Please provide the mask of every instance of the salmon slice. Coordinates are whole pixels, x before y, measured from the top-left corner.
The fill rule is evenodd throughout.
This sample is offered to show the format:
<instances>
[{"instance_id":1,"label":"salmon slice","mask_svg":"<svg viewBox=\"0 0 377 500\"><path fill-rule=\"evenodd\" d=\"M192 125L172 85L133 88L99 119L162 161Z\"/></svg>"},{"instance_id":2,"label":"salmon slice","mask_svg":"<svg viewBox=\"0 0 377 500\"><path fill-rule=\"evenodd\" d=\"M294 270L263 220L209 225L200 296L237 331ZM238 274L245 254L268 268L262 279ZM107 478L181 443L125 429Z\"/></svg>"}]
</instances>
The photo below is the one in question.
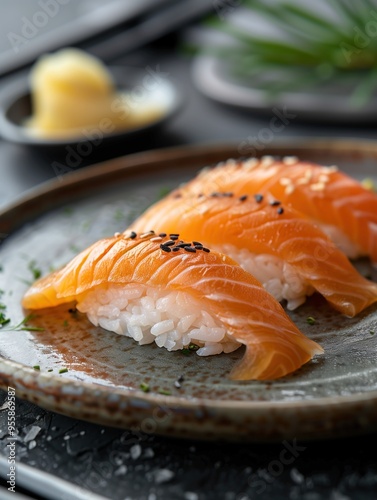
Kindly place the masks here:
<instances>
[{"instance_id":1,"label":"salmon slice","mask_svg":"<svg viewBox=\"0 0 377 500\"><path fill-rule=\"evenodd\" d=\"M280 160L267 156L259 159L254 158L243 161L230 160L216 167L203 169L198 176L170 196L178 196L184 193L201 194L210 194L217 191L231 192L235 195L252 195L260 193L277 199L301 212L321 226L349 257L368 256L377 264L377 194L365 188L356 180L342 172L335 166L326 167L313 163L301 161L294 157L287 157Z\"/></svg>"},{"instance_id":2,"label":"salmon slice","mask_svg":"<svg viewBox=\"0 0 377 500\"><path fill-rule=\"evenodd\" d=\"M230 258L220 253L190 246L191 250L179 246L178 235L173 235L174 239L149 233L138 235L132 232L125 235L100 240L81 253L63 268L37 281L23 297L23 306L27 309L40 309L74 301L81 302L92 290L122 285L139 284L161 289L180 291L200 302L200 307L217 318L226 329L228 338L247 347L243 359L232 369L231 378L238 380L262 380L282 377L296 370L311 359L316 354L321 354L323 350L319 345L302 334L287 315L279 303L265 291L259 282Z\"/></svg>"},{"instance_id":3,"label":"salmon slice","mask_svg":"<svg viewBox=\"0 0 377 500\"><path fill-rule=\"evenodd\" d=\"M152 206L132 224L131 229L137 231L147 230L151 227L168 232L179 231L184 239L191 241L197 238L202 243L213 247L229 255L261 281L277 300L288 299L288 308L293 309L305 301L305 295L310 295L315 290L324 296L333 307L345 315L352 317L377 301L377 284L366 279L359 274L346 257L332 242L321 229L297 211L268 196L236 196L229 192L216 192L211 196L183 194L179 196L171 195ZM256 265L255 256L265 256L272 259L270 268ZM284 295L276 280L282 283Z\"/></svg>"}]
</instances>

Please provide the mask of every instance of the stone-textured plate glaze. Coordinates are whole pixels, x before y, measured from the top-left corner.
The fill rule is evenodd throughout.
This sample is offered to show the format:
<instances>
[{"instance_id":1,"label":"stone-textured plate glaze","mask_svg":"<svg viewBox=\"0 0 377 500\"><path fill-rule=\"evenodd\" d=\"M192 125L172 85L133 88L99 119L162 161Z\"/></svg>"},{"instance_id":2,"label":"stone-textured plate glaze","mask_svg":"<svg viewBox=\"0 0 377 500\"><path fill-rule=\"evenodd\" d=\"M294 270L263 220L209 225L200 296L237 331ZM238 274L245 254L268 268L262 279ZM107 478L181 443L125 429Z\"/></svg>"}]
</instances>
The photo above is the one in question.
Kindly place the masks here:
<instances>
[{"instance_id":1,"label":"stone-textured plate glaze","mask_svg":"<svg viewBox=\"0 0 377 500\"><path fill-rule=\"evenodd\" d=\"M195 438L218 438L234 440L273 440L287 438L321 438L367 431L377 427L377 307L372 307L354 319L346 318L331 310L320 297L314 297L291 315L305 333L323 346L327 352L289 377L273 382L234 382L226 377L235 361L242 355L242 351L201 359L194 353L186 356L179 352L169 352L154 345L139 346L132 340L92 326L83 315L70 313L67 306L39 312L29 324L41 327L44 331L0 331L0 384L3 388L14 387L17 395L48 409L95 422L147 432ZM0 249L0 288L4 290L2 299L14 325L25 317L19 302L32 278L31 268L36 267L44 273L64 263L80 250L99 238L123 230L139 213L168 189L193 176L200 167L237 155L237 145L185 147L139 154L119 159L65 176L61 181L46 184L0 214L0 234L7 235ZM370 142L316 140L272 145L263 154L292 155L326 164L337 164L348 173L358 178L369 177L376 179L377 144ZM181 388L175 387L174 382L181 375L185 376ZM140 391L140 383L149 384L150 392ZM306 320L309 315L316 318L315 325L309 325ZM64 373L58 373L63 368L69 369ZM32 369L39 364L40 370Z\"/></svg>"}]
</instances>

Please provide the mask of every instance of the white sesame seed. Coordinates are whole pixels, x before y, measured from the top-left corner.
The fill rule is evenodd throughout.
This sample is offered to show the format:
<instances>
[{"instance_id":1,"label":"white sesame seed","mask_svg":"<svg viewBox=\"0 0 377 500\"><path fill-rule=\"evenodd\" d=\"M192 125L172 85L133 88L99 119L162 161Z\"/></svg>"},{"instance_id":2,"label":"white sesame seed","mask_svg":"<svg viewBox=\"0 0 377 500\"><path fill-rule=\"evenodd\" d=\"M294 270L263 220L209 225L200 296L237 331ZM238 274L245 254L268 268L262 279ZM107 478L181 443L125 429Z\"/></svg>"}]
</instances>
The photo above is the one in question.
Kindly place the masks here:
<instances>
[{"instance_id":1,"label":"white sesame seed","mask_svg":"<svg viewBox=\"0 0 377 500\"><path fill-rule=\"evenodd\" d=\"M333 166L324 167L327 173L331 173L336 172L339 170L337 166L335 165L331 165Z\"/></svg>"},{"instance_id":2,"label":"white sesame seed","mask_svg":"<svg viewBox=\"0 0 377 500\"><path fill-rule=\"evenodd\" d=\"M313 173L311 169L307 169L305 172L304 177L309 180L311 180L313 175Z\"/></svg>"},{"instance_id":3,"label":"white sesame seed","mask_svg":"<svg viewBox=\"0 0 377 500\"><path fill-rule=\"evenodd\" d=\"M321 182L325 183L329 182L329 176L325 174L320 174L318 178L319 182Z\"/></svg>"},{"instance_id":4,"label":"white sesame seed","mask_svg":"<svg viewBox=\"0 0 377 500\"><path fill-rule=\"evenodd\" d=\"M282 186L287 186L292 184L292 180L286 177L282 177L279 182Z\"/></svg>"},{"instance_id":5,"label":"white sesame seed","mask_svg":"<svg viewBox=\"0 0 377 500\"><path fill-rule=\"evenodd\" d=\"M285 165L292 165L298 162L298 157L294 156L287 156L282 159L284 160L282 160Z\"/></svg>"},{"instance_id":6,"label":"white sesame seed","mask_svg":"<svg viewBox=\"0 0 377 500\"><path fill-rule=\"evenodd\" d=\"M149 240L152 242L154 242L161 241L163 238L159 236L155 237L154 237Z\"/></svg>"},{"instance_id":7,"label":"white sesame seed","mask_svg":"<svg viewBox=\"0 0 377 500\"><path fill-rule=\"evenodd\" d=\"M322 182L317 182L319 183L314 183L310 185L310 190L315 191L323 191L325 187L325 184Z\"/></svg>"},{"instance_id":8,"label":"white sesame seed","mask_svg":"<svg viewBox=\"0 0 377 500\"><path fill-rule=\"evenodd\" d=\"M140 235L140 238L145 238L155 233L153 232L155 231L149 231Z\"/></svg>"},{"instance_id":9,"label":"white sesame seed","mask_svg":"<svg viewBox=\"0 0 377 500\"><path fill-rule=\"evenodd\" d=\"M301 178L296 181L296 185L305 185L309 183L309 179L307 178L301 177L303 178Z\"/></svg>"},{"instance_id":10,"label":"white sesame seed","mask_svg":"<svg viewBox=\"0 0 377 500\"><path fill-rule=\"evenodd\" d=\"M273 156L269 155L262 156L262 157L259 165L263 168L267 168L273 164L275 163L275 159Z\"/></svg>"},{"instance_id":11,"label":"white sesame seed","mask_svg":"<svg viewBox=\"0 0 377 500\"><path fill-rule=\"evenodd\" d=\"M251 158L247 160L242 165L244 169L250 170L254 168L259 164L259 160L256 158Z\"/></svg>"},{"instance_id":12,"label":"white sesame seed","mask_svg":"<svg viewBox=\"0 0 377 500\"><path fill-rule=\"evenodd\" d=\"M295 189L295 186L293 184L289 184L291 185L286 186L285 191L285 195L289 195L293 193Z\"/></svg>"}]
</instances>

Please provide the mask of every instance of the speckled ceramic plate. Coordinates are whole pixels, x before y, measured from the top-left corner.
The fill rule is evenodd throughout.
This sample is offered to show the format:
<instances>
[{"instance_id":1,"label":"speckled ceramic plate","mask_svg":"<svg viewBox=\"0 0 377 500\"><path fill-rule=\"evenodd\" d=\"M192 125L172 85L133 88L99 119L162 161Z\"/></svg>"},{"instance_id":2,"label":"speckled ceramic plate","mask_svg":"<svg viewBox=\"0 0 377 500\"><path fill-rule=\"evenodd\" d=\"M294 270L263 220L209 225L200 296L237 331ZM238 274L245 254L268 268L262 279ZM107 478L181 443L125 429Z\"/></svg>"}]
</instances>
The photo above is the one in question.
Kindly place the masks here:
<instances>
[{"instance_id":1,"label":"speckled ceramic plate","mask_svg":"<svg viewBox=\"0 0 377 500\"><path fill-rule=\"evenodd\" d=\"M332 311L319 297L314 297L291 316L305 333L323 346L327 352L292 375L271 383L230 381L226 376L242 351L206 358L158 349L156 345L139 346L134 341L92 326L83 315L70 313L67 306L40 312L28 325L41 327L43 331L8 331L4 328L0 333L0 383L3 388L14 387L19 397L28 399L48 409L83 419L145 432L197 438L215 438L237 440L265 440L317 438L351 434L375 429L377 420L377 307L372 307L353 320ZM78 251L99 238L124 229L139 213L168 189L193 176L200 167L237 155L237 145L186 147L140 154L119 159L66 176L62 180L47 184L0 214L0 231L4 240L0 250L0 288L4 290L2 299L14 326L25 317L19 302L37 268L44 273L64 263ZM370 177L377 180L377 144L370 142L316 140L272 145L263 154L293 155L327 164L337 164L348 173L358 178ZM181 375L185 376L181 388L176 388L174 382ZM145 393L139 388L142 383L149 384L150 392ZM309 315L316 318L315 325L309 325L306 320Z\"/></svg>"}]
</instances>

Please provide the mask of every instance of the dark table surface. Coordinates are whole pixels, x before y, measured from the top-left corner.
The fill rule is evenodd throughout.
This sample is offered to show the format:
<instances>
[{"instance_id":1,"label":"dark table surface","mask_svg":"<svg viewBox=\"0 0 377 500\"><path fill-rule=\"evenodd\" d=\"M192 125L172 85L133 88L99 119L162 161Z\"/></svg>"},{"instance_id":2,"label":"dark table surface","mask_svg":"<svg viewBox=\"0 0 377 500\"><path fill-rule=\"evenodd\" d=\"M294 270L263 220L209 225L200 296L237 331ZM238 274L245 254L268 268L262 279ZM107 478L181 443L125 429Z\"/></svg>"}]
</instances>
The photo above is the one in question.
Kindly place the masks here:
<instances>
[{"instance_id":1,"label":"dark table surface","mask_svg":"<svg viewBox=\"0 0 377 500\"><path fill-rule=\"evenodd\" d=\"M184 499L188 500L211 499L243 500L255 498L266 499L295 499L317 500L377 499L377 463L376 458L377 434L327 441L303 442L284 442L272 444L232 444L186 441L130 432L87 423L41 409L25 401L17 400L16 406L17 448L17 460L34 468L52 474L106 498L117 499ZM258 115L243 112L212 102L198 93L190 80L190 63L177 48L177 38L173 36L115 62L120 65L160 67L177 86L185 98L184 108L161 129L141 142L119 144L113 151L101 151L90 157L89 164L113 157L144 150L183 144L233 141L239 143L257 135L268 124L272 114ZM56 176L51 164L56 158L56 153L35 150L0 141L0 209L14 202L26 191ZM375 126L355 127L346 123L335 125L301 123L298 117L276 136L276 140L288 137L331 136L376 138L377 132ZM0 453L7 457L6 410L0 412ZM292 462L285 464L280 461L282 450L294 446L297 451ZM74 498L69 494L58 493L52 488L45 498ZM0 390L0 408L7 394ZM32 440L28 432L33 428L37 434ZM0 498L8 498L4 489L0 489Z\"/></svg>"}]
</instances>

